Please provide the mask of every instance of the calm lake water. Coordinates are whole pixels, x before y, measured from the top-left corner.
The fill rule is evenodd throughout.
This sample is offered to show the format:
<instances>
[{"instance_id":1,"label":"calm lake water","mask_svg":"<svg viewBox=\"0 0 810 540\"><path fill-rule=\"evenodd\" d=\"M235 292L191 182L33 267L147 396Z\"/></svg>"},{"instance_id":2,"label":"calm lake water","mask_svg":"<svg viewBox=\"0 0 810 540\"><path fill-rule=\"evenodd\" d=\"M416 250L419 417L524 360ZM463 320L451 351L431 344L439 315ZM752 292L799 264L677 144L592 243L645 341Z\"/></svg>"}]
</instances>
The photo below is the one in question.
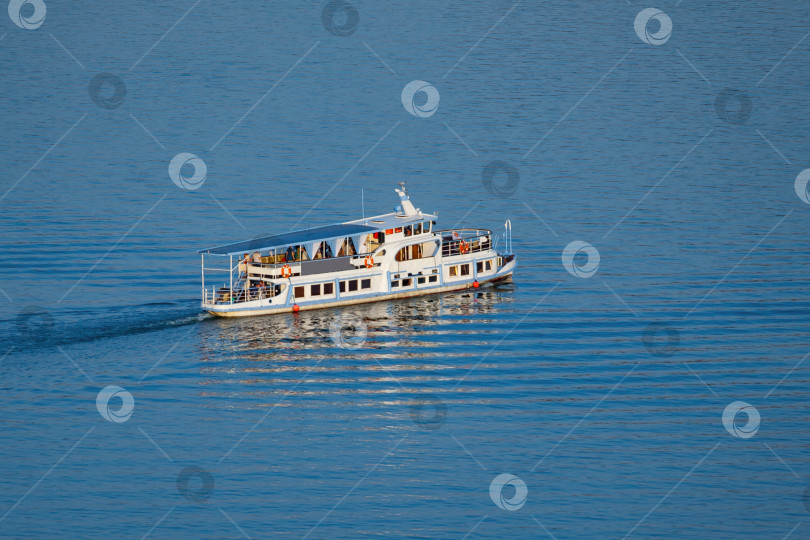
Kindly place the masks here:
<instances>
[{"instance_id":1,"label":"calm lake water","mask_svg":"<svg viewBox=\"0 0 810 540\"><path fill-rule=\"evenodd\" d=\"M651 11L634 2L469 2L235 3L75 2L31 0L0 26L2 183L0 187L0 355L0 537L255 538L783 538L810 537L809 421L810 207L796 193L794 180L810 163L810 99L806 80L808 4L781 2L664 2ZM440 225L500 229L509 217L519 264L514 283L478 291L265 318L218 320L199 312L199 249L260 235L358 218L367 215L392 211L399 181L406 181L416 207L440 213ZM184 151L199 157L207 171L203 185L183 190L168 174L171 159ZM329 332L338 317L360 318L367 334L359 348L338 347ZM413 102L400 95L410 81L425 81ZM562 253L575 240L582 247L565 270Z\"/></svg>"}]
</instances>

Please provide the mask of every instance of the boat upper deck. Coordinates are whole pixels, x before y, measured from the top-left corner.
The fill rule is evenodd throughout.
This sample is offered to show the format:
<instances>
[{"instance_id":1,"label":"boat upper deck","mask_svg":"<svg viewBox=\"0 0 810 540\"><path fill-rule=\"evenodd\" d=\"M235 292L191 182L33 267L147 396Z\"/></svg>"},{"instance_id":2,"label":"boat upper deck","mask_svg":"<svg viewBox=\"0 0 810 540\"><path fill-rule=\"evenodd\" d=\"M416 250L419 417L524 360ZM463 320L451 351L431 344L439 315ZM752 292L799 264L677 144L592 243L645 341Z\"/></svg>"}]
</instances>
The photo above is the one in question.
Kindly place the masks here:
<instances>
[{"instance_id":1,"label":"boat upper deck","mask_svg":"<svg viewBox=\"0 0 810 540\"><path fill-rule=\"evenodd\" d=\"M408 225L425 221L434 221L437 217L432 214L423 214L419 212L413 216L394 212L392 213L331 225L293 231L276 235L260 237L197 251L214 255L239 255L251 252L264 251L296 245L301 245L313 242L327 241L371 233L393 231Z\"/></svg>"},{"instance_id":2,"label":"boat upper deck","mask_svg":"<svg viewBox=\"0 0 810 540\"><path fill-rule=\"evenodd\" d=\"M335 225L330 225L294 231L277 235L266 236L201 250L197 252L218 255L237 255L249 252L263 251L287 246L304 244L309 242L329 240L362 234L377 232L381 228L354 223L344 223Z\"/></svg>"}]
</instances>

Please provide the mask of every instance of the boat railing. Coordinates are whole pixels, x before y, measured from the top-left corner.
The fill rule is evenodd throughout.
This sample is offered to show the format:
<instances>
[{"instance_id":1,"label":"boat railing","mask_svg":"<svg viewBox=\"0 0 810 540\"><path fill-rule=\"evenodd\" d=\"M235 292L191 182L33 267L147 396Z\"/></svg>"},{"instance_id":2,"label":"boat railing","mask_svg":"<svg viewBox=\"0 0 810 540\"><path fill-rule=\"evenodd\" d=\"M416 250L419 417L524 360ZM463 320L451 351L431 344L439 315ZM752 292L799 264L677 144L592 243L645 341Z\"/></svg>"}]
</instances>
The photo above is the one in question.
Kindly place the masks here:
<instances>
[{"instance_id":1,"label":"boat railing","mask_svg":"<svg viewBox=\"0 0 810 540\"><path fill-rule=\"evenodd\" d=\"M356 259L357 255L321 258L304 261L270 263L248 262L246 267L239 267L243 273L246 269L249 276L271 279L281 279L295 276L320 274L345 270L350 270L355 268L350 261Z\"/></svg>"},{"instance_id":2,"label":"boat railing","mask_svg":"<svg viewBox=\"0 0 810 540\"><path fill-rule=\"evenodd\" d=\"M224 284L207 287L203 292L203 303L211 305L216 304L233 304L263 299L272 298L279 294L283 293L278 286L270 286L264 287L254 286L245 288L243 284L231 290L228 284Z\"/></svg>"},{"instance_id":3,"label":"boat railing","mask_svg":"<svg viewBox=\"0 0 810 540\"><path fill-rule=\"evenodd\" d=\"M450 230L438 231L442 239L442 256L445 257L485 251L492 249L492 238L490 230L480 229L452 229Z\"/></svg>"}]
</instances>

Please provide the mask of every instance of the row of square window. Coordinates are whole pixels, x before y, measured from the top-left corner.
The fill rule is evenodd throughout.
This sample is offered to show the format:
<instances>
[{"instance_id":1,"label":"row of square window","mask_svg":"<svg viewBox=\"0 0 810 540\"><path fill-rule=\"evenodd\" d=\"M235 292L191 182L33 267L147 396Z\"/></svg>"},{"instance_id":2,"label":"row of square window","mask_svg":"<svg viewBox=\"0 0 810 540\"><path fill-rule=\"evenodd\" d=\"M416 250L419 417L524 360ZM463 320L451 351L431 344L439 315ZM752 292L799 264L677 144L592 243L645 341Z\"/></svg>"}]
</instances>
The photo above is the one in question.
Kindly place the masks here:
<instances>
[{"instance_id":1,"label":"row of square window","mask_svg":"<svg viewBox=\"0 0 810 540\"><path fill-rule=\"evenodd\" d=\"M412 278L404 278L406 279L391 281L391 287L396 288L400 286L400 282L402 287L408 287L412 285ZM436 283L438 280L438 276L434 275L429 276L417 277L417 284L421 285L427 282L432 283Z\"/></svg>"},{"instance_id":2,"label":"row of square window","mask_svg":"<svg viewBox=\"0 0 810 540\"><path fill-rule=\"evenodd\" d=\"M371 278L359 279L339 281L339 291L344 294L347 290L354 293L360 289L364 290L371 289ZM310 297L325 295L329 296L334 294L334 283L328 282L326 283L310 285ZM470 275L470 264L456 265L449 267L449 276L454 277L459 275L464 276ZM478 273L491 270L492 266L492 260L478 261L476 264ZM417 277L417 284L421 285L426 282L433 283L437 282L438 278L436 275ZM305 297L306 286L296 286L294 289L294 298L300 298ZM401 279L401 286L406 287L411 286L412 282L411 278ZM400 280L391 281L391 288L400 287Z\"/></svg>"},{"instance_id":3,"label":"row of square window","mask_svg":"<svg viewBox=\"0 0 810 540\"><path fill-rule=\"evenodd\" d=\"M450 266L449 269L449 277L462 276L466 276L470 274L470 264L468 263L466 264ZM484 261L478 261L476 264L476 269L479 274L485 271L490 271L492 268L492 260L488 260Z\"/></svg>"},{"instance_id":4,"label":"row of square window","mask_svg":"<svg viewBox=\"0 0 810 540\"><path fill-rule=\"evenodd\" d=\"M342 294L347 291L352 292L358 291L358 289L371 289L371 278L365 278L367 279L339 281L339 290ZM334 294L334 282L328 282L326 283L310 285L310 297L325 295L328 296ZM302 298L305 296L306 286L296 286L294 289L294 298Z\"/></svg>"}]
</instances>

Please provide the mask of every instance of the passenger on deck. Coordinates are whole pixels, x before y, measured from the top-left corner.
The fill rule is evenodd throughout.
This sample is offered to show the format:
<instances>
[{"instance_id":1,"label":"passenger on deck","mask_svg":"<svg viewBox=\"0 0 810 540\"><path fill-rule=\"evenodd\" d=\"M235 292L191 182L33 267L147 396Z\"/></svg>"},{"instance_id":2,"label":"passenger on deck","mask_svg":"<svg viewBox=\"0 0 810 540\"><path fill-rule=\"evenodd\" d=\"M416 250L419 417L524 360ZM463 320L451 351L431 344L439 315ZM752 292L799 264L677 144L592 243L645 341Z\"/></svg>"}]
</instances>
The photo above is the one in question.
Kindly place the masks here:
<instances>
[{"instance_id":1,"label":"passenger on deck","mask_svg":"<svg viewBox=\"0 0 810 540\"><path fill-rule=\"evenodd\" d=\"M286 261L284 262L293 262L295 257L294 256L293 246L289 246L286 253Z\"/></svg>"},{"instance_id":2,"label":"passenger on deck","mask_svg":"<svg viewBox=\"0 0 810 540\"><path fill-rule=\"evenodd\" d=\"M265 297L266 293L266 287L264 281L260 281L258 287L258 295L259 299L261 299Z\"/></svg>"},{"instance_id":3,"label":"passenger on deck","mask_svg":"<svg viewBox=\"0 0 810 540\"><path fill-rule=\"evenodd\" d=\"M333 254L331 248L328 243L324 243L324 257L327 258L333 258Z\"/></svg>"}]
</instances>

